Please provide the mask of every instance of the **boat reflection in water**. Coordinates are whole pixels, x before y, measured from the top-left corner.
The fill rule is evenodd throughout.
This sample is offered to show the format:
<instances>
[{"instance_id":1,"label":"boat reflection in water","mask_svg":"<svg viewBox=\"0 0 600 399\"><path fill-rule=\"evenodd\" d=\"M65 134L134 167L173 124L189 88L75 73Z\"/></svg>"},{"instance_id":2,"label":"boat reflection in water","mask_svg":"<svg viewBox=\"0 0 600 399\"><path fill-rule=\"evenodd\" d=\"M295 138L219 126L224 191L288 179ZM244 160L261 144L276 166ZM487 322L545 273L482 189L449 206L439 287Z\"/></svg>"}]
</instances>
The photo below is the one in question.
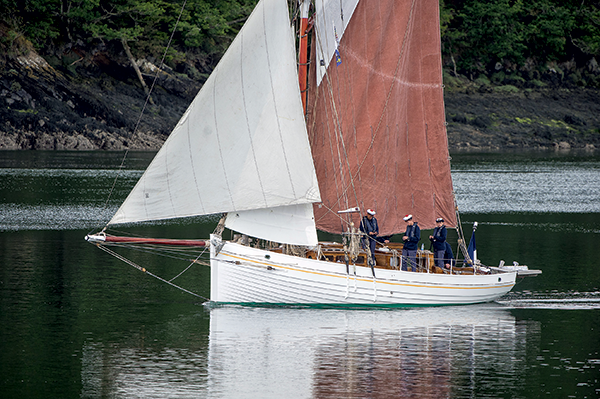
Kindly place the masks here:
<instances>
[{"instance_id":1,"label":"boat reflection in water","mask_svg":"<svg viewBox=\"0 0 600 399\"><path fill-rule=\"evenodd\" d=\"M244 398L318 398L411 397L428 398L451 397L492 397L500 392L517 396L524 391L522 376L526 367L526 348L539 346L539 323L534 321L517 321L507 309L494 304L460 307L417 308L385 311L358 310L221 307L210 309L210 331L207 346L206 337L198 334L200 318L195 316L170 323L167 328L170 332L156 333L163 339L154 339L154 332L144 332L143 336L126 338L124 342L110 344L90 341L84 346L82 364L82 397L169 397Z\"/></svg>"},{"instance_id":2,"label":"boat reflection in water","mask_svg":"<svg viewBox=\"0 0 600 399\"><path fill-rule=\"evenodd\" d=\"M519 357L523 358L528 329L538 325L529 323L521 324L505 309L490 304L482 306L428 308L388 311L218 308L211 310L211 319L208 370L210 391L217 397L430 397L469 396L497 389L506 392L519 386ZM493 378L485 373L493 370Z\"/></svg>"}]
</instances>

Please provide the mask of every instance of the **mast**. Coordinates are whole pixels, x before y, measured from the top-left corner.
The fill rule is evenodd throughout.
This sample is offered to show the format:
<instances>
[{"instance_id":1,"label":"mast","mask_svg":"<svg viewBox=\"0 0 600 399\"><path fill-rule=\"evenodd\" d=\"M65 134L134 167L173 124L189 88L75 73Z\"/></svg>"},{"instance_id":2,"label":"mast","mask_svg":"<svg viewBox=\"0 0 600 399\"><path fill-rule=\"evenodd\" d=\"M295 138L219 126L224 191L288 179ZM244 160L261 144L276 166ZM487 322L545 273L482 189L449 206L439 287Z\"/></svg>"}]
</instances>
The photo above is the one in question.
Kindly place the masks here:
<instances>
[{"instance_id":1,"label":"mast","mask_svg":"<svg viewBox=\"0 0 600 399\"><path fill-rule=\"evenodd\" d=\"M308 17L310 5L310 0L300 0L300 12L301 18L299 34L300 43L299 44L299 68L298 66L299 84L301 95L304 114L306 114L306 102L307 80L307 71L308 65L307 61L308 45L308 35L307 31L309 27L309 22Z\"/></svg>"}]
</instances>

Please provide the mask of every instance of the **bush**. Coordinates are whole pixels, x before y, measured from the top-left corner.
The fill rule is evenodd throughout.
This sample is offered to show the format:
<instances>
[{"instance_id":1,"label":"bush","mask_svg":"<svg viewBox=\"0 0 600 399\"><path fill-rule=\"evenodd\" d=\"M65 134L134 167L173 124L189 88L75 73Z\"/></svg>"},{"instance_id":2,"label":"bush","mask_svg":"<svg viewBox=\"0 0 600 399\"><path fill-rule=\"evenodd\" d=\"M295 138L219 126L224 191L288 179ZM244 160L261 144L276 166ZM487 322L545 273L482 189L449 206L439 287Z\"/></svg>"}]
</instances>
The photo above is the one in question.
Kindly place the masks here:
<instances>
[{"instance_id":1,"label":"bush","mask_svg":"<svg viewBox=\"0 0 600 399\"><path fill-rule=\"evenodd\" d=\"M475 83L481 86L483 85L487 86L491 85L491 83L487 76L483 75L485 74L480 74L476 80L475 78Z\"/></svg>"},{"instance_id":2,"label":"bush","mask_svg":"<svg viewBox=\"0 0 600 399\"><path fill-rule=\"evenodd\" d=\"M520 89L515 86L511 85L502 85L504 86L499 86L494 88L494 91L500 93L508 94L509 93L519 93L520 91Z\"/></svg>"}]
</instances>

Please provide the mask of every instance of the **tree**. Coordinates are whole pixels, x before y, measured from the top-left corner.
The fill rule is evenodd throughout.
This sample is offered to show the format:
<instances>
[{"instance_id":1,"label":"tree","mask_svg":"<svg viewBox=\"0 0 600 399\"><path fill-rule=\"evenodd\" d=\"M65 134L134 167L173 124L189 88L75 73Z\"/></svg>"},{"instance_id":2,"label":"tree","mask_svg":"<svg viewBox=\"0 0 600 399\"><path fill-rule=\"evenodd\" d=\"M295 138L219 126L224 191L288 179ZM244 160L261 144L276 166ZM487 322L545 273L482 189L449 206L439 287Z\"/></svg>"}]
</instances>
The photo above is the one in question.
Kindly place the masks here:
<instances>
[{"instance_id":1,"label":"tree","mask_svg":"<svg viewBox=\"0 0 600 399\"><path fill-rule=\"evenodd\" d=\"M108 5L98 4L99 11L95 13L96 17L85 25L92 37L102 40L119 40L139 80L147 95L149 95L149 91L129 46L129 42L145 41L154 40L158 37L163 41L165 35L156 34L153 28L160 23L161 18L164 14L166 3L161 0L123 0L112 2Z\"/></svg>"},{"instance_id":2,"label":"tree","mask_svg":"<svg viewBox=\"0 0 600 399\"><path fill-rule=\"evenodd\" d=\"M521 17L524 11L521 0L514 1L506 0L489 0L485 1L471 1L466 4L458 16L462 21L462 29L469 34L461 36L461 59L460 63L463 68L471 69L478 64L487 69L491 69L496 63L522 64L525 59L526 47L524 33L524 27Z\"/></svg>"}]
</instances>

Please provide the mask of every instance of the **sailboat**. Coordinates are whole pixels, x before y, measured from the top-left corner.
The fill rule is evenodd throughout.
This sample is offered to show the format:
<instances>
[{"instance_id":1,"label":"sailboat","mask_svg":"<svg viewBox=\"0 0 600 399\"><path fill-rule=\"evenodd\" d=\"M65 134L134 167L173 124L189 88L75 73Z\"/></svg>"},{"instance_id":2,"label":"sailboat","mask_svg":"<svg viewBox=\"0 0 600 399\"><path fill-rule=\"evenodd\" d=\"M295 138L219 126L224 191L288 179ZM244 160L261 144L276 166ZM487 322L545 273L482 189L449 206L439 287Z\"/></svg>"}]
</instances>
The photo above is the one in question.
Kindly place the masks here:
<instances>
[{"instance_id":1,"label":"sailboat","mask_svg":"<svg viewBox=\"0 0 600 399\"><path fill-rule=\"evenodd\" d=\"M388 307L419 305L471 304L495 300L513 289L518 275L539 274L523 266L485 266L466 250L452 186L443 97L438 0L383 0L375 2L352 0L301 0L297 10L300 38L296 41L287 0L260 0L225 54L127 198L101 232L85 236L88 241L102 248L115 244L210 247L210 301L217 304ZM432 253L422 247L412 261L402 257L402 243L390 242L371 251L359 226L369 207L378 215L380 237L404 233L408 213L425 229L432 229L438 217L459 233L458 250L465 256L461 266L437 267ZM111 226L215 214L223 215L209 240L189 240L122 237L107 233ZM340 242L320 242L316 229L341 237ZM224 239L223 229L231 231L231 239Z\"/></svg>"}]
</instances>

